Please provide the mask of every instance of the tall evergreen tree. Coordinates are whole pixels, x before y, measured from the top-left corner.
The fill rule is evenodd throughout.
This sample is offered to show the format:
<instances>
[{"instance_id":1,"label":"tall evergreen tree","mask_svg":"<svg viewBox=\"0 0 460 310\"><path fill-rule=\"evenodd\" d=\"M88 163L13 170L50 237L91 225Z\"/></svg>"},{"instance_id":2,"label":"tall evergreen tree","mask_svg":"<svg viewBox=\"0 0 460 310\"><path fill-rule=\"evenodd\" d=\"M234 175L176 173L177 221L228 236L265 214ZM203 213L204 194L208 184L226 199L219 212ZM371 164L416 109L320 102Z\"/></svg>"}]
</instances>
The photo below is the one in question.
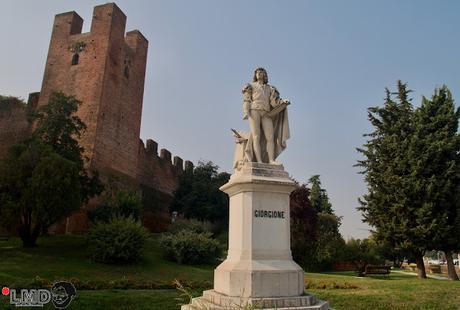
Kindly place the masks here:
<instances>
[{"instance_id":1,"label":"tall evergreen tree","mask_svg":"<svg viewBox=\"0 0 460 310\"><path fill-rule=\"evenodd\" d=\"M362 172L365 176L365 180L368 186L368 193L359 200L361 205L357 208L362 212L364 221L376 228L376 237L393 245L397 248L410 250L416 259L419 278L426 278L423 256L424 252L431 247L432 237L441 226L433 216L434 208L432 204L424 204L420 195L423 191L423 185L413 173L413 168L417 161L413 147L416 143L414 132L414 111L406 84L398 81L397 87L398 91L392 94L387 88L384 107L369 107L368 118L374 128L374 132L364 135L370 139L358 150L365 157L356 165L363 168ZM396 101L392 100L392 95L396 95Z\"/></svg>"},{"instance_id":2,"label":"tall evergreen tree","mask_svg":"<svg viewBox=\"0 0 460 310\"><path fill-rule=\"evenodd\" d=\"M317 234L318 236L314 246L310 246L314 251L314 256L308 259L313 260L312 268L311 270L326 270L330 268L332 263L339 254L344 245L344 241L339 231L339 228L341 224L341 217L335 215L326 190L322 187L319 175L314 175L309 180L311 187L309 198L311 202L311 205L316 213L318 230Z\"/></svg>"},{"instance_id":3,"label":"tall evergreen tree","mask_svg":"<svg viewBox=\"0 0 460 310\"><path fill-rule=\"evenodd\" d=\"M458 198L460 181L459 177L460 159L460 136L457 132L460 115L460 110L455 108L454 101L448 87L444 86L435 90L431 100L423 97L421 106L415 111L415 136L412 152L412 156L417 159L414 163L414 167L412 175L419 186L423 209L427 211L427 225L432 224L439 228L428 236L434 241L434 249L445 251L447 261L449 278L453 280L458 280L451 253L460 249L460 237L459 220L460 216Z\"/></svg>"},{"instance_id":4,"label":"tall evergreen tree","mask_svg":"<svg viewBox=\"0 0 460 310\"><path fill-rule=\"evenodd\" d=\"M309 198L313 207L318 213L323 212L330 214L334 213L326 191L326 190L322 188L320 179L320 175L314 175L308 180L311 185L311 189Z\"/></svg>"}]
</instances>

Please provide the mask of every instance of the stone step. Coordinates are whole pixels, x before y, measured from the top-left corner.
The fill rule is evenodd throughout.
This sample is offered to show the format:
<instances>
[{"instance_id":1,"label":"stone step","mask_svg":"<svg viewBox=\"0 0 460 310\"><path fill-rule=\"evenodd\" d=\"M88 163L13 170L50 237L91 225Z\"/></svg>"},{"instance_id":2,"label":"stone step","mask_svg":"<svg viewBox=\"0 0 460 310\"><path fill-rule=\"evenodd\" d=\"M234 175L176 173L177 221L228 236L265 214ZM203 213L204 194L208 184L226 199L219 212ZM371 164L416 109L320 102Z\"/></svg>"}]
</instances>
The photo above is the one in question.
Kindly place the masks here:
<instances>
[{"instance_id":1,"label":"stone step","mask_svg":"<svg viewBox=\"0 0 460 310\"><path fill-rule=\"evenodd\" d=\"M307 306L316 305L317 299L314 295L308 294L299 296L285 297L278 297L256 298L247 298L233 297L222 294L217 292L213 290L208 290L203 292L203 298L211 303L221 306L234 307L240 307L240 308L244 305L251 305L253 309L277 308L288 307L294 307Z\"/></svg>"},{"instance_id":2,"label":"stone step","mask_svg":"<svg viewBox=\"0 0 460 310\"><path fill-rule=\"evenodd\" d=\"M202 297L193 298L192 303L188 305L183 305L180 310L238 310L255 309L253 308L235 305L234 307L228 306L221 306L210 302ZM257 309L270 310L333 310L329 306L328 302L324 301L317 301L316 304L307 306L289 307L262 308Z\"/></svg>"}]
</instances>

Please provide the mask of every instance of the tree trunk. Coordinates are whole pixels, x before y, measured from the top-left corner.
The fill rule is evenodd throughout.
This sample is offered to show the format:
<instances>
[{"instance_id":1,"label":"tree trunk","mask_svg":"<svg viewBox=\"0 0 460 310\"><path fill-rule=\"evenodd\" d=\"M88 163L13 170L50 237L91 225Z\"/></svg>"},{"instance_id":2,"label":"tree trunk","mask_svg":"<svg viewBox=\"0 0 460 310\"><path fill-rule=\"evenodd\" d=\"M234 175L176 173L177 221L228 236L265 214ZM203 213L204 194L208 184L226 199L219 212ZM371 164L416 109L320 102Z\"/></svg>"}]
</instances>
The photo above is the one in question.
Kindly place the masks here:
<instances>
[{"instance_id":1,"label":"tree trunk","mask_svg":"<svg viewBox=\"0 0 460 310\"><path fill-rule=\"evenodd\" d=\"M425 279L427 278L426 274L425 267L423 259L423 254L419 253L416 254L417 273L417 277L420 279Z\"/></svg>"},{"instance_id":2,"label":"tree trunk","mask_svg":"<svg viewBox=\"0 0 460 310\"><path fill-rule=\"evenodd\" d=\"M19 235L22 241L23 245L23 247L35 247L36 245L36 240L37 238L33 236L30 232L20 230Z\"/></svg>"},{"instance_id":3,"label":"tree trunk","mask_svg":"<svg viewBox=\"0 0 460 310\"><path fill-rule=\"evenodd\" d=\"M18 232L23 244L23 247L35 247L36 245L36 241L39 235L41 230L39 225L35 226L33 230L32 230L30 226L24 224L19 227L19 231Z\"/></svg>"},{"instance_id":4,"label":"tree trunk","mask_svg":"<svg viewBox=\"0 0 460 310\"><path fill-rule=\"evenodd\" d=\"M445 251L445 255L447 263L448 274L448 278L451 280L455 280L458 281L459 279L455 269L455 266L453 262L452 253L451 251Z\"/></svg>"}]
</instances>

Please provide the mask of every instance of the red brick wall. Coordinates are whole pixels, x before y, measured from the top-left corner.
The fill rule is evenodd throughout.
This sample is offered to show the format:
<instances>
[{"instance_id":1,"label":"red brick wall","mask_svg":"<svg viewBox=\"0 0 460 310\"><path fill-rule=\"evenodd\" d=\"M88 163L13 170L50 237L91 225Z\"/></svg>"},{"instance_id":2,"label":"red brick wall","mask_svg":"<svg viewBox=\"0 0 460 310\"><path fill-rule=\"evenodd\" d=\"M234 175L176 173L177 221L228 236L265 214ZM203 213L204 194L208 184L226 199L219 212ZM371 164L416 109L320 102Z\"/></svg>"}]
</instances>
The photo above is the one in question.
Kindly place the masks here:
<instances>
[{"instance_id":1,"label":"red brick wall","mask_svg":"<svg viewBox=\"0 0 460 310\"><path fill-rule=\"evenodd\" d=\"M161 149L159 156L157 150L158 147L156 142L149 139L146 148L141 140L140 142L138 154L139 158L138 179L141 183L149 187L154 188L165 193L172 194L176 188L178 183L178 179L184 170L183 161L180 157L175 156L172 163L171 154L167 149ZM189 162L185 162L189 165Z\"/></svg>"},{"instance_id":2,"label":"red brick wall","mask_svg":"<svg viewBox=\"0 0 460 310\"><path fill-rule=\"evenodd\" d=\"M7 103L7 104L0 105L0 158L4 158L7 154L10 147L16 144L21 142L29 136L31 132L31 128L26 116L26 106L19 103L15 104L11 104Z\"/></svg>"},{"instance_id":3,"label":"red brick wall","mask_svg":"<svg viewBox=\"0 0 460 310\"><path fill-rule=\"evenodd\" d=\"M337 271L354 271L356 270L356 266L353 263L349 262L341 262L333 264L332 269L332 270Z\"/></svg>"},{"instance_id":4,"label":"red brick wall","mask_svg":"<svg viewBox=\"0 0 460 310\"><path fill-rule=\"evenodd\" d=\"M94 9L90 33L81 33L83 21L74 11L56 15L53 28L40 97L38 105L46 104L52 91L61 91L69 95L74 95L83 102L77 114L88 127L79 144L84 147L92 167L107 167L118 170L134 178L137 174L137 158L140 128L148 42L138 30L125 33L126 16L114 3L97 6ZM83 50L78 52L79 60L77 65L72 65L72 58L75 53L75 46L84 44ZM129 74L125 76L125 66Z\"/></svg>"}]
</instances>

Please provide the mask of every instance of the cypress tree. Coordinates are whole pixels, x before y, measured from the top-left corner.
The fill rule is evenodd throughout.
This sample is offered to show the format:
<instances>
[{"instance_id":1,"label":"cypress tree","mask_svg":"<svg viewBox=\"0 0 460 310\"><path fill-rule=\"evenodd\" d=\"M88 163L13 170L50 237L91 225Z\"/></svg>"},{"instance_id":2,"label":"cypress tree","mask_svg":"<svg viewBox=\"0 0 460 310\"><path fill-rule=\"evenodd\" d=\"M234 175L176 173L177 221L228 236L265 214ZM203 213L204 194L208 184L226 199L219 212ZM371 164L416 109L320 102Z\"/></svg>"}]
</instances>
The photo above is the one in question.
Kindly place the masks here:
<instances>
[{"instance_id":1,"label":"cypress tree","mask_svg":"<svg viewBox=\"0 0 460 310\"><path fill-rule=\"evenodd\" d=\"M330 202L326 190L322 188L320 179L320 175L314 175L308 180L311 185L311 189L309 198L314 209L319 213L323 212L328 214L332 214L334 213Z\"/></svg>"},{"instance_id":2,"label":"cypress tree","mask_svg":"<svg viewBox=\"0 0 460 310\"><path fill-rule=\"evenodd\" d=\"M445 251L447 263L449 279L458 280L451 253L460 249L460 237L459 220L460 216L458 198L460 180L459 175L460 160L459 156L460 150L460 137L457 131L460 112L455 106L451 93L446 86L436 89L431 99L423 98L421 106L415 111L415 137L412 152L415 159L412 177L418 182L423 213L427 218L422 218L427 224L438 228L427 235L434 243L433 249Z\"/></svg>"},{"instance_id":3,"label":"cypress tree","mask_svg":"<svg viewBox=\"0 0 460 310\"><path fill-rule=\"evenodd\" d=\"M362 212L364 221L376 228L376 238L388 242L397 248L411 251L416 259L419 278L426 278L423 257L424 252L431 247L430 238L438 228L437 222L432 216L434 207L430 204L424 204L420 194L423 190L423 185L413 173L414 166L417 162L417 157L414 157L415 129L414 111L409 95L410 91L404 83L398 81L398 91L392 94L387 88L383 107L373 107L369 108L368 118L374 128L374 132L364 135L370 139L358 151L365 157L356 164L364 169L360 172L365 175L365 180L368 186L368 193L361 198L358 209ZM393 95L397 96L396 101L392 99Z\"/></svg>"}]
</instances>

